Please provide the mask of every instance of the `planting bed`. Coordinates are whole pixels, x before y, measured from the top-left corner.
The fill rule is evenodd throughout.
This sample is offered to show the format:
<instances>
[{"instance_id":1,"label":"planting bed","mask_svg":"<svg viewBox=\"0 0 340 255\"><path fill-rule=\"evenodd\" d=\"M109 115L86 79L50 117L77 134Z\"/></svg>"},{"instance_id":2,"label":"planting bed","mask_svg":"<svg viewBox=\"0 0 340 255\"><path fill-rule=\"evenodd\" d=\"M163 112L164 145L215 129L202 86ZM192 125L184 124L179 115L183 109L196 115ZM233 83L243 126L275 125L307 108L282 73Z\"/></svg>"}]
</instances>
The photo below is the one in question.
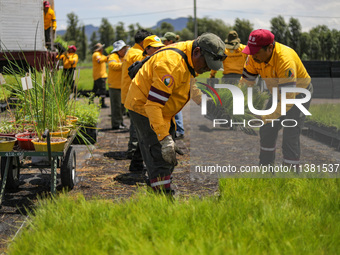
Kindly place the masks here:
<instances>
[{"instance_id":1,"label":"planting bed","mask_svg":"<svg viewBox=\"0 0 340 255\"><path fill-rule=\"evenodd\" d=\"M310 121L309 121L305 123L305 127L309 129L305 133L307 136L317 140L335 148L340 151L340 130L339 130L334 127L328 127L318 123Z\"/></svg>"}]
</instances>

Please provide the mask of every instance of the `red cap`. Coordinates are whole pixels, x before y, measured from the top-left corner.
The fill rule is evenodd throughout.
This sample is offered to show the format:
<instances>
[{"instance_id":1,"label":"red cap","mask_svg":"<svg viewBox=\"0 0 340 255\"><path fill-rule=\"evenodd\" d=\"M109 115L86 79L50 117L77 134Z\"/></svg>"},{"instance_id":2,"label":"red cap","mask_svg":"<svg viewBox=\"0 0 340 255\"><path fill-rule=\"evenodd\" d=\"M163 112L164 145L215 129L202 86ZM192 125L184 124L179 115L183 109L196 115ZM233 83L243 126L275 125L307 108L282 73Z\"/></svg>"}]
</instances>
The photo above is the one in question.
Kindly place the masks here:
<instances>
[{"instance_id":1,"label":"red cap","mask_svg":"<svg viewBox=\"0 0 340 255\"><path fill-rule=\"evenodd\" d=\"M50 5L48 1L44 1L43 3L44 7L50 7Z\"/></svg>"},{"instance_id":2,"label":"red cap","mask_svg":"<svg viewBox=\"0 0 340 255\"><path fill-rule=\"evenodd\" d=\"M251 32L249 36L248 42L246 47L242 52L248 55L253 55L255 54L263 47L273 43L274 41L274 34L272 34L269 30L263 29L259 29Z\"/></svg>"},{"instance_id":3,"label":"red cap","mask_svg":"<svg viewBox=\"0 0 340 255\"><path fill-rule=\"evenodd\" d=\"M71 49L74 50L75 53L77 49L76 46L72 45L67 47L69 48L67 49Z\"/></svg>"}]
</instances>

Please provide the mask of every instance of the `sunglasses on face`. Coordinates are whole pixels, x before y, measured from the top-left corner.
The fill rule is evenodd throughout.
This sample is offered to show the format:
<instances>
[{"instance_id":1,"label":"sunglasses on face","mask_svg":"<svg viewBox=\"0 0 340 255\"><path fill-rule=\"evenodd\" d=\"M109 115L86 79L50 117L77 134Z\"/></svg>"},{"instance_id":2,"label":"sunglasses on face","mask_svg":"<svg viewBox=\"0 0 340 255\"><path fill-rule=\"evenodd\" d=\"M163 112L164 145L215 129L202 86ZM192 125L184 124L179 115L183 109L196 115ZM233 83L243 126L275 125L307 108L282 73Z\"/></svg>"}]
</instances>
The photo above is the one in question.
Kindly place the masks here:
<instances>
[{"instance_id":1,"label":"sunglasses on face","mask_svg":"<svg viewBox=\"0 0 340 255\"><path fill-rule=\"evenodd\" d=\"M216 61L218 60L223 61L227 58L227 55L223 54L224 55L219 55L215 53L204 48L200 47L202 50L208 53L213 56L213 60Z\"/></svg>"}]
</instances>

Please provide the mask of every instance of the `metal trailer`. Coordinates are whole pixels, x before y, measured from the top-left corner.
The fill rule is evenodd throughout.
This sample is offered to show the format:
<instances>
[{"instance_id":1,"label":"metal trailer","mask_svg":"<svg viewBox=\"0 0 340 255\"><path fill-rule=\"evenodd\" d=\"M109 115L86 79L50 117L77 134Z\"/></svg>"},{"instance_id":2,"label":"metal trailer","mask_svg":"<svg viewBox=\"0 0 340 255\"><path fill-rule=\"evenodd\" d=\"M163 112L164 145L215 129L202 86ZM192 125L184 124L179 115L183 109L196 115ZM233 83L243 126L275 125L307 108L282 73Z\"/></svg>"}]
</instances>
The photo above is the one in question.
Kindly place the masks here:
<instances>
[{"instance_id":1,"label":"metal trailer","mask_svg":"<svg viewBox=\"0 0 340 255\"><path fill-rule=\"evenodd\" d=\"M52 152L51 149L49 131L45 132L45 136L47 137L47 152L26 151L20 150L16 150L5 152L0 152L1 160L1 176L0 203L0 207L4 196L5 188L12 189L16 189L19 187L20 169L23 168L51 168L51 193L56 195L57 172L57 168L60 168L61 186L71 189L75 186L76 166L76 152L72 145L72 143L76 135L77 131L73 130L68 138L68 140L65 145L64 151L58 152ZM22 164L21 160L29 156L40 156L47 157L49 163L45 165L31 163L27 164Z\"/></svg>"}]
</instances>

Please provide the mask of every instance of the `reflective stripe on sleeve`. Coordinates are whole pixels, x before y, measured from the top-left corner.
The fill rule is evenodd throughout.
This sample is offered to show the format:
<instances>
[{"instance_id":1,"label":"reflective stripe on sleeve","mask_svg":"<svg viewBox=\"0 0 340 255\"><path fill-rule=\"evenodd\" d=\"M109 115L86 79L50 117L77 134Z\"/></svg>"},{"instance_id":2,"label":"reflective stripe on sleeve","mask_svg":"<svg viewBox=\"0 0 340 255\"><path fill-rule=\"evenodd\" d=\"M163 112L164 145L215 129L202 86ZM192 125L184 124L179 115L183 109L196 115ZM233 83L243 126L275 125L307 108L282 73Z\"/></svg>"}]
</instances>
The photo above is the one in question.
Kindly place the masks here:
<instances>
[{"instance_id":1,"label":"reflective stripe on sleeve","mask_svg":"<svg viewBox=\"0 0 340 255\"><path fill-rule=\"evenodd\" d=\"M257 74L253 74L249 72L244 68L243 70L242 77L246 79L247 80L251 81L255 81L256 77L258 76Z\"/></svg>"},{"instance_id":2,"label":"reflective stripe on sleeve","mask_svg":"<svg viewBox=\"0 0 340 255\"><path fill-rule=\"evenodd\" d=\"M159 103L163 105L167 102L170 96L171 95L167 93L156 88L152 86L151 86L148 97L148 100Z\"/></svg>"}]
</instances>

